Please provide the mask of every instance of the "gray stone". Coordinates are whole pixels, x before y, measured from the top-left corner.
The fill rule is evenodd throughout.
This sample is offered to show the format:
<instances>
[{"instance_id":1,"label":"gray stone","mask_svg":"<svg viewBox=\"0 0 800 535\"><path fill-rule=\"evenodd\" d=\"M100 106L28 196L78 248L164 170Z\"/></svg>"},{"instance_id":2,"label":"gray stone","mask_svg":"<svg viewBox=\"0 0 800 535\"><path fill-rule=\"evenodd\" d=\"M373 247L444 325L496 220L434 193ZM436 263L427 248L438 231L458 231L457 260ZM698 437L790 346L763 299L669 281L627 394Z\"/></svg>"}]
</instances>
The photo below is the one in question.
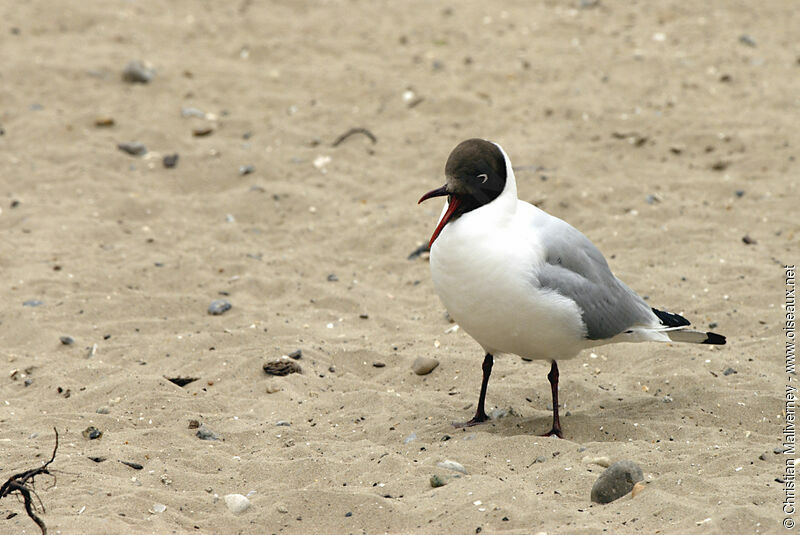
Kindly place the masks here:
<instances>
[{"instance_id":1,"label":"gray stone","mask_svg":"<svg viewBox=\"0 0 800 535\"><path fill-rule=\"evenodd\" d=\"M71 345L76 341L70 336L60 336L60 342L64 345Z\"/></svg>"},{"instance_id":2,"label":"gray stone","mask_svg":"<svg viewBox=\"0 0 800 535\"><path fill-rule=\"evenodd\" d=\"M446 460L436 464L441 468L443 468L459 472L464 474L468 474L466 468L461 464L455 461L450 460Z\"/></svg>"},{"instance_id":3,"label":"gray stone","mask_svg":"<svg viewBox=\"0 0 800 535\"><path fill-rule=\"evenodd\" d=\"M197 437L202 440L214 440L212 441L220 440L220 437L215 433L203 425L201 425L197 431L196 434Z\"/></svg>"},{"instance_id":4,"label":"gray stone","mask_svg":"<svg viewBox=\"0 0 800 535\"><path fill-rule=\"evenodd\" d=\"M118 149L130 155L135 156L141 156L147 153L147 150L145 145L139 142L124 142L117 145Z\"/></svg>"},{"instance_id":5,"label":"gray stone","mask_svg":"<svg viewBox=\"0 0 800 535\"><path fill-rule=\"evenodd\" d=\"M420 356L413 363L411 367L414 372L418 375L426 375L432 372L439 365L439 361L433 358L429 357L424 357Z\"/></svg>"},{"instance_id":6,"label":"gray stone","mask_svg":"<svg viewBox=\"0 0 800 535\"><path fill-rule=\"evenodd\" d=\"M220 315L226 312L232 308L232 304L227 300L221 299L219 300L215 300L211 302L208 308L208 313L212 315Z\"/></svg>"},{"instance_id":7,"label":"gray stone","mask_svg":"<svg viewBox=\"0 0 800 535\"><path fill-rule=\"evenodd\" d=\"M179 158L178 152L173 154L163 156L163 166L166 168L176 168Z\"/></svg>"},{"instance_id":8,"label":"gray stone","mask_svg":"<svg viewBox=\"0 0 800 535\"><path fill-rule=\"evenodd\" d=\"M432 475L430 479L430 483L431 487L436 488L444 486L447 482L446 479L435 474L433 475Z\"/></svg>"},{"instance_id":9,"label":"gray stone","mask_svg":"<svg viewBox=\"0 0 800 535\"><path fill-rule=\"evenodd\" d=\"M181 107L181 115L186 118L191 117L200 118L204 119L206 116L205 112L195 107Z\"/></svg>"},{"instance_id":10,"label":"gray stone","mask_svg":"<svg viewBox=\"0 0 800 535\"><path fill-rule=\"evenodd\" d=\"M149 83L155 75L154 69L149 68L143 63L139 61L131 61L125 67L122 74L122 79L127 82L132 83Z\"/></svg>"},{"instance_id":11,"label":"gray stone","mask_svg":"<svg viewBox=\"0 0 800 535\"><path fill-rule=\"evenodd\" d=\"M628 460L624 460L613 464L602 473L591 489L591 502L604 504L609 503L631 492L635 484L644 479L642 469L632 461Z\"/></svg>"},{"instance_id":12,"label":"gray stone","mask_svg":"<svg viewBox=\"0 0 800 535\"><path fill-rule=\"evenodd\" d=\"M96 409L96 413L101 414L109 414L110 412L110 408L107 406L102 406Z\"/></svg>"},{"instance_id":13,"label":"gray stone","mask_svg":"<svg viewBox=\"0 0 800 535\"><path fill-rule=\"evenodd\" d=\"M90 440L94 440L102 437L103 433L94 426L90 426L85 429L82 434L86 439Z\"/></svg>"},{"instance_id":14,"label":"gray stone","mask_svg":"<svg viewBox=\"0 0 800 535\"><path fill-rule=\"evenodd\" d=\"M756 43L755 41L750 35L746 34L742 34L739 38L739 42L747 46L754 47L756 47Z\"/></svg>"},{"instance_id":15,"label":"gray stone","mask_svg":"<svg viewBox=\"0 0 800 535\"><path fill-rule=\"evenodd\" d=\"M44 303L43 301L35 299L30 299L32 300L27 300L23 302L23 306L32 307L37 307L43 305Z\"/></svg>"},{"instance_id":16,"label":"gray stone","mask_svg":"<svg viewBox=\"0 0 800 535\"><path fill-rule=\"evenodd\" d=\"M239 174L243 176L255 172L255 168L253 165L249 164L247 165L243 165L239 167Z\"/></svg>"}]
</instances>

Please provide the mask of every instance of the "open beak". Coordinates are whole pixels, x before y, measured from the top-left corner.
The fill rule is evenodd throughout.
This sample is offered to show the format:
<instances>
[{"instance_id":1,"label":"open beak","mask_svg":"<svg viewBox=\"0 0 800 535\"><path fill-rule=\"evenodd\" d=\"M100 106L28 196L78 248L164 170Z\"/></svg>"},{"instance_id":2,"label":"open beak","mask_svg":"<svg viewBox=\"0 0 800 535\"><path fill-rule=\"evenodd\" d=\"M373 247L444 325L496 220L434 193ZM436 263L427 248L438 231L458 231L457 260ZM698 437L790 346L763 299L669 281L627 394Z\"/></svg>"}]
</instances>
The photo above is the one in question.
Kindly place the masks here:
<instances>
[{"instance_id":1,"label":"open beak","mask_svg":"<svg viewBox=\"0 0 800 535\"><path fill-rule=\"evenodd\" d=\"M459 199L454 196L450 196L449 203L446 211L439 222L429 242L429 248L430 248L444 227L458 207L460 203ZM447 190L445 185L429 192L422 196L418 202L418 204L426 200L434 197L451 195Z\"/></svg>"}]
</instances>

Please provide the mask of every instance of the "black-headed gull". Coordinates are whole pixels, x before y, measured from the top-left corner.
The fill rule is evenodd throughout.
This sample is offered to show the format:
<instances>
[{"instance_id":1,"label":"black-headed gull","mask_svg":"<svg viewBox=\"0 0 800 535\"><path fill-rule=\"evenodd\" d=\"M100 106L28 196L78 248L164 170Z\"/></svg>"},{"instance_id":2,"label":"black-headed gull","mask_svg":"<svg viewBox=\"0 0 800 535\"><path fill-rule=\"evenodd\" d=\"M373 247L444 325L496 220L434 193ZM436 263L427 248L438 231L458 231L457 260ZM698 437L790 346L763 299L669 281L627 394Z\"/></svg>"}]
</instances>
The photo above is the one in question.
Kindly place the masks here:
<instances>
[{"instance_id":1,"label":"black-headed gull","mask_svg":"<svg viewBox=\"0 0 800 535\"><path fill-rule=\"evenodd\" d=\"M553 426L545 436L562 436L558 410L558 360L573 358L583 349L610 343L653 341L725 345L725 336L689 329L690 322L681 316L652 308L630 288L614 276L601 252L583 234L567 223L518 198L515 178L509 158L499 145L482 139L470 139L459 144L450 154L445 167L446 185L425 194L419 201L446 195L448 199L430 242L430 266L434 287L452 318L483 347L486 354L483 363L483 377L476 414L471 420L457 426L471 426L488 420L484 407L486 392L495 353L512 353L526 358L552 361L548 379L551 385L553 405Z\"/></svg>"}]
</instances>

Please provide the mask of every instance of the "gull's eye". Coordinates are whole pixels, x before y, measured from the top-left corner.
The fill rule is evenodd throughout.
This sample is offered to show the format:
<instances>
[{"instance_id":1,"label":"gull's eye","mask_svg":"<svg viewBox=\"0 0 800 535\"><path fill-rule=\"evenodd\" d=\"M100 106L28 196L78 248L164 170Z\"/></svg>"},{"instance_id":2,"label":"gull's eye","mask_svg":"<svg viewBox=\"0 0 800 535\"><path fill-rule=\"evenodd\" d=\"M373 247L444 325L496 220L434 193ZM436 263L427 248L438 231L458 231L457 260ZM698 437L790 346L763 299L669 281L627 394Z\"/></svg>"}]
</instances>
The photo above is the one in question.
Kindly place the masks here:
<instances>
[{"instance_id":1,"label":"gull's eye","mask_svg":"<svg viewBox=\"0 0 800 535\"><path fill-rule=\"evenodd\" d=\"M488 175L484 173L485 174L480 174L475 177L482 180L482 182L480 183L484 184L486 183L488 179Z\"/></svg>"}]
</instances>

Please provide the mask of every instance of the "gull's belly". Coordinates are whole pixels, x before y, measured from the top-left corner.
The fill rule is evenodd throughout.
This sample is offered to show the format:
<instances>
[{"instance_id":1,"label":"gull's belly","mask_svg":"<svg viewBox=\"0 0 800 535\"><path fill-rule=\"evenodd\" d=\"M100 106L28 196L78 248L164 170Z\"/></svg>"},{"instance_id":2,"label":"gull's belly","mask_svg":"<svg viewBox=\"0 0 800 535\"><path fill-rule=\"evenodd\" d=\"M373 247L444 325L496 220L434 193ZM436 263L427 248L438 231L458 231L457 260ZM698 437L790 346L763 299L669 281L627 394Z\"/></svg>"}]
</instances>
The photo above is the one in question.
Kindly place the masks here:
<instances>
[{"instance_id":1,"label":"gull's belly","mask_svg":"<svg viewBox=\"0 0 800 535\"><path fill-rule=\"evenodd\" d=\"M534 359L561 359L574 357L585 345L585 329L578 306L572 301L552 291L538 289L535 276L536 263L530 248L497 240L460 239L459 232L443 232L434 244L430 257L432 277L435 289L453 319L489 353L511 353Z\"/></svg>"}]
</instances>

